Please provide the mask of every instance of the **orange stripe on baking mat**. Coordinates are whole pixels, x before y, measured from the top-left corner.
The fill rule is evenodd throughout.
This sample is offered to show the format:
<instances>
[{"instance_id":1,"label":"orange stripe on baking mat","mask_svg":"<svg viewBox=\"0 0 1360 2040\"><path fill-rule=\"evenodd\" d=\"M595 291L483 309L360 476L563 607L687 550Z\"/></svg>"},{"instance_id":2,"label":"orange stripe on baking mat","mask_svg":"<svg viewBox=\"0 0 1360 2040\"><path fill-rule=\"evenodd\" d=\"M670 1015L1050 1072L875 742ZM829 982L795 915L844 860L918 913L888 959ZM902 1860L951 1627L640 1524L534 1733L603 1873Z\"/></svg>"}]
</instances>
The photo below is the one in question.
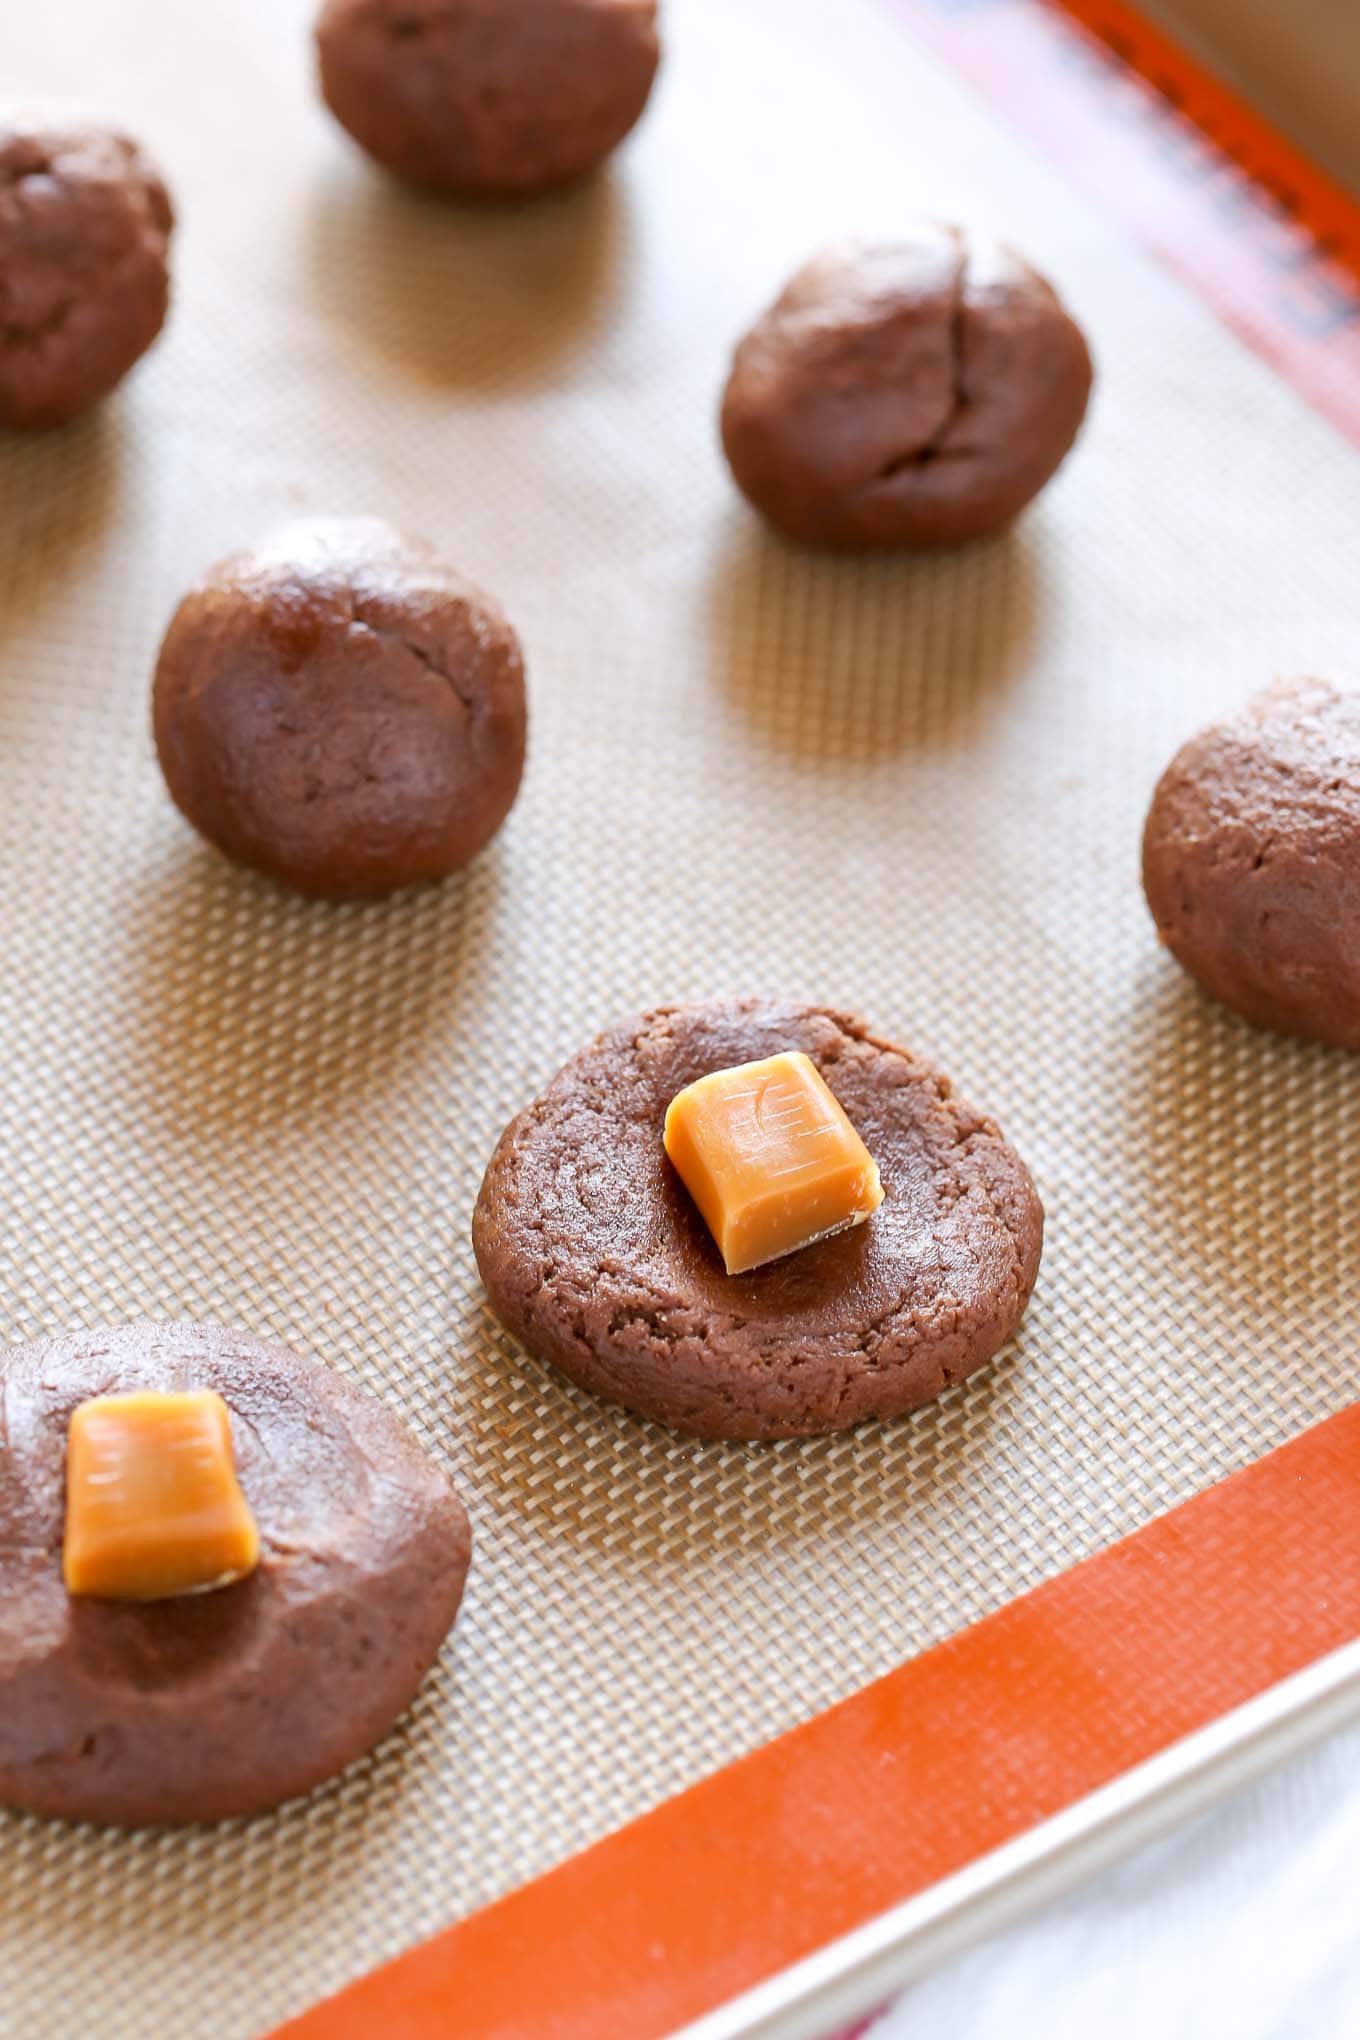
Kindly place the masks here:
<instances>
[{"instance_id":1,"label":"orange stripe on baking mat","mask_svg":"<svg viewBox=\"0 0 1360 2040\"><path fill-rule=\"evenodd\" d=\"M890 0L917 37L943 57L1156 251L1306 398L1350 435L1360 441L1360 206L1215 76L1122 0Z\"/></svg>"},{"instance_id":2,"label":"orange stripe on baking mat","mask_svg":"<svg viewBox=\"0 0 1360 2040\"><path fill-rule=\"evenodd\" d=\"M1360 1405L1356 1405L614 1834L280 2029L293 2040L645 2040L661 2037L994 1849L1360 1634ZM790 1677L796 1679L797 1638L790 1638Z\"/></svg>"}]
</instances>

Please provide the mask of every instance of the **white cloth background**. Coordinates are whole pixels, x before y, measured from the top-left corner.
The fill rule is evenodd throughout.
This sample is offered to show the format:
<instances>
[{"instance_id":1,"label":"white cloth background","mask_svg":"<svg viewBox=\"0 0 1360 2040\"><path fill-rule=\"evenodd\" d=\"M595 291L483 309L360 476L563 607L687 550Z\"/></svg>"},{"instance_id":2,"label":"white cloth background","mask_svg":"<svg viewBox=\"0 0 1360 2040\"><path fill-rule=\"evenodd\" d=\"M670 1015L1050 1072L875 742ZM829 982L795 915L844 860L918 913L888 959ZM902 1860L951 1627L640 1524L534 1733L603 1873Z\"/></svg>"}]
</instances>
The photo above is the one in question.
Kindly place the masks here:
<instances>
[{"instance_id":1,"label":"white cloth background","mask_svg":"<svg viewBox=\"0 0 1360 2040\"><path fill-rule=\"evenodd\" d=\"M955 1958L911 1989L870 2028L870 2040L1124 2040L1353 2040L1360 2031L1360 1727L1352 1728L1003 1934Z\"/></svg>"}]
</instances>

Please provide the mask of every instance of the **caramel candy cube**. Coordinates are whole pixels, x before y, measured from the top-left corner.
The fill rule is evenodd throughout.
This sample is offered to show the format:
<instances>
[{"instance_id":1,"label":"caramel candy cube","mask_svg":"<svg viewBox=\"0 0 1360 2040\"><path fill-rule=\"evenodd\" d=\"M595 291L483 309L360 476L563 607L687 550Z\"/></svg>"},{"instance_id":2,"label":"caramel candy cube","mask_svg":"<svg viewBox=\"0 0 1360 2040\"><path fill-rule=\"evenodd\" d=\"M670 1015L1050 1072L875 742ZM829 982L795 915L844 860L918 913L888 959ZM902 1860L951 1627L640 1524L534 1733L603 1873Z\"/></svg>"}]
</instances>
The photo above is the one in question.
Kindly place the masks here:
<instances>
[{"instance_id":1,"label":"caramel candy cube","mask_svg":"<svg viewBox=\"0 0 1360 2040\"><path fill-rule=\"evenodd\" d=\"M70 1421L67 1463L67 1508L63 1560L64 1583L72 1595L145 1602L221 1587L253 1571L259 1558L259 1533L236 1477L228 1408L220 1396L208 1390L175 1393L137 1392L96 1398L78 1405Z\"/></svg>"},{"instance_id":2,"label":"caramel candy cube","mask_svg":"<svg viewBox=\"0 0 1360 2040\"><path fill-rule=\"evenodd\" d=\"M802 1052L788 1052L709 1074L679 1092L667 1108L664 1147L714 1237L729 1274L743 1273L866 1220L883 1197L878 1167L814 1063Z\"/></svg>"}]
</instances>

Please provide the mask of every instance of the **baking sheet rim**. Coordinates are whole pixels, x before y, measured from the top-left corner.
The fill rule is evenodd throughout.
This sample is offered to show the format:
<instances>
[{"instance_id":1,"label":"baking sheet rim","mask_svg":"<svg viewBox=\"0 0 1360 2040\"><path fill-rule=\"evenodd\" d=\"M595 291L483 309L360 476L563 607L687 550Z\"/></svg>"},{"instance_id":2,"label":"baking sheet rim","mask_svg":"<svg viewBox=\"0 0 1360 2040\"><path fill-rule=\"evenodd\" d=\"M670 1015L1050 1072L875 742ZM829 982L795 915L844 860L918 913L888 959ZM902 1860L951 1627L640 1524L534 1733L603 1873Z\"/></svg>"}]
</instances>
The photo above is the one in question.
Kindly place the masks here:
<instances>
[{"instance_id":1,"label":"baking sheet rim","mask_svg":"<svg viewBox=\"0 0 1360 2040\"><path fill-rule=\"evenodd\" d=\"M1025 1833L671 2035L671 2040L823 2040L844 2023L881 2009L894 1994L932 1967L1176 1827L1360 1716L1360 1641L1358 1637L1177 1742Z\"/></svg>"}]
</instances>

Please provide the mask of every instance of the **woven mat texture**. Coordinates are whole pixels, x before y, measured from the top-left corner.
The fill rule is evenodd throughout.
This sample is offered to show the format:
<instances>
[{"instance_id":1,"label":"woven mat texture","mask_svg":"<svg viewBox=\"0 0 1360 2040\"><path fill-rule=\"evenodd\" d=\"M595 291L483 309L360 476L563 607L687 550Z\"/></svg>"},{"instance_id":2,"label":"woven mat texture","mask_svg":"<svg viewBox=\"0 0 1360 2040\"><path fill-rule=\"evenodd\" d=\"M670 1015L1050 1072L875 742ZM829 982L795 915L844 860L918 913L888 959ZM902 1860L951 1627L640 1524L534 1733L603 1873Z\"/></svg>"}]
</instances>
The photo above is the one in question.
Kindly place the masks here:
<instances>
[{"instance_id":1,"label":"woven mat texture","mask_svg":"<svg viewBox=\"0 0 1360 2040\"><path fill-rule=\"evenodd\" d=\"M273 1332L380 1390L455 1471L478 1538L467 1611L408 1719L369 1762L278 1816L213 1831L125 1837L0 1816L0 2034L215 2040L250 2036L1274 1445L1359 1392L1360 1066L1338 1054L1270 1039L1205 1006L1157 949L1136 879L1140 822L1156 772L1185 733L1283 671L1354 679L1360 460L1206 312L916 47L883 0L667 0L668 65L645 127L597 184L530 210L483 213L420 202L373 175L315 102L302 0L68 0L4 12L0 75L22 94L79 96L145 136L180 199L176 310L162 345L103 413L55 437L0 446L0 1337L180 1313ZM1050 1219L1040 1287L1019 1341L968 1389L895 1426L777 1449L697 1447L592 1404L521 1354L487 1317L468 1241L481 1168L503 1123L598 1025L638 1005L749 988L843 1003L936 1058L1000 1119L1036 1170ZM211 559L305 512L379 514L431 538L501 597L526 640L532 695L531 766L509 826L465 877L376 908L310 905L232 869L196 841L164 796L148 736L149 670L181 588ZM1012 536L952 557L873 562L803 557L766 538L731 490L716 449L715 405L731 341L805 252L845 231L884 232L917 211L999 229L1055 277L1093 339L1100 387L1079 451Z\"/></svg>"}]
</instances>

